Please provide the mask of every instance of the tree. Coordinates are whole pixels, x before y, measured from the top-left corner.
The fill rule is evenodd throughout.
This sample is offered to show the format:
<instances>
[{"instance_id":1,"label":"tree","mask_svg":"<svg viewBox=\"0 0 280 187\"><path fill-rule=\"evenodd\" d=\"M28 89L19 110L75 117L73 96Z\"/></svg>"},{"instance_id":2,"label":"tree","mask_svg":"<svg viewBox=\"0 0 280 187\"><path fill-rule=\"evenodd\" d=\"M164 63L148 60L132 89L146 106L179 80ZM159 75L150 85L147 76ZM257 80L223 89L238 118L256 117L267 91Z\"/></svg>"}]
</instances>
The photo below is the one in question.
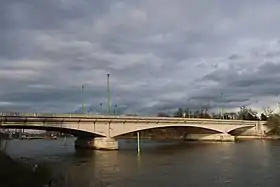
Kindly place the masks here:
<instances>
[{"instance_id":1,"label":"tree","mask_svg":"<svg viewBox=\"0 0 280 187\"><path fill-rule=\"evenodd\" d=\"M268 119L268 117L263 113L262 112L260 119L261 117L261 121L267 121Z\"/></svg>"},{"instance_id":2,"label":"tree","mask_svg":"<svg viewBox=\"0 0 280 187\"><path fill-rule=\"evenodd\" d=\"M209 109L211 108L209 104L205 104L207 105L201 105L201 109L204 113L208 113Z\"/></svg>"},{"instance_id":3,"label":"tree","mask_svg":"<svg viewBox=\"0 0 280 187\"><path fill-rule=\"evenodd\" d=\"M224 119L229 119L234 120L238 118L238 114L235 112L227 112L229 113L225 113L226 118Z\"/></svg>"},{"instance_id":4,"label":"tree","mask_svg":"<svg viewBox=\"0 0 280 187\"><path fill-rule=\"evenodd\" d=\"M200 117L202 118L211 119L211 117L208 113L204 112L205 113L202 113Z\"/></svg>"},{"instance_id":5,"label":"tree","mask_svg":"<svg viewBox=\"0 0 280 187\"><path fill-rule=\"evenodd\" d=\"M267 125L272 129L271 132L275 134L280 134L280 115L278 114L273 114L269 116L267 120L267 124L265 125Z\"/></svg>"},{"instance_id":6,"label":"tree","mask_svg":"<svg viewBox=\"0 0 280 187\"><path fill-rule=\"evenodd\" d=\"M201 116L201 111L199 110L197 110L193 112L193 117L196 118L200 118Z\"/></svg>"},{"instance_id":7,"label":"tree","mask_svg":"<svg viewBox=\"0 0 280 187\"><path fill-rule=\"evenodd\" d=\"M126 116L130 116L135 117L139 115L135 114L126 114Z\"/></svg>"},{"instance_id":8,"label":"tree","mask_svg":"<svg viewBox=\"0 0 280 187\"><path fill-rule=\"evenodd\" d=\"M184 113L183 109L182 108L178 108L178 110L174 113L174 117L183 117Z\"/></svg>"},{"instance_id":9,"label":"tree","mask_svg":"<svg viewBox=\"0 0 280 187\"><path fill-rule=\"evenodd\" d=\"M238 119L243 120L259 120L259 118L257 116L257 112L252 110L251 108L247 108L244 106L243 105L240 109L240 111L238 113Z\"/></svg>"},{"instance_id":10,"label":"tree","mask_svg":"<svg viewBox=\"0 0 280 187\"><path fill-rule=\"evenodd\" d=\"M184 111L184 113L187 115L184 117L191 117L192 115L192 110L191 112L190 108L187 107Z\"/></svg>"},{"instance_id":11,"label":"tree","mask_svg":"<svg viewBox=\"0 0 280 187\"><path fill-rule=\"evenodd\" d=\"M273 115L274 111L270 108L268 107L264 107L263 110L263 112L266 117L271 117L269 116Z\"/></svg>"},{"instance_id":12,"label":"tree","mask_svg":"<svg viewBox=\"0 0 280 187\"><path fill-rule=\"evenodd\" d=\"M159 117L170 117L168 114L161 112L156 115Z\"/></svg>"},{"instance_id":13,"label":"tree","mask_svg":"<svg viewBox=\"0 0 280 187\"><path fill-rule=\"evenodd\" d=\"M212 113L212 118L215 119L221 119L221 117L222 119L221 114Z\"/></svg>"}]
</instances>

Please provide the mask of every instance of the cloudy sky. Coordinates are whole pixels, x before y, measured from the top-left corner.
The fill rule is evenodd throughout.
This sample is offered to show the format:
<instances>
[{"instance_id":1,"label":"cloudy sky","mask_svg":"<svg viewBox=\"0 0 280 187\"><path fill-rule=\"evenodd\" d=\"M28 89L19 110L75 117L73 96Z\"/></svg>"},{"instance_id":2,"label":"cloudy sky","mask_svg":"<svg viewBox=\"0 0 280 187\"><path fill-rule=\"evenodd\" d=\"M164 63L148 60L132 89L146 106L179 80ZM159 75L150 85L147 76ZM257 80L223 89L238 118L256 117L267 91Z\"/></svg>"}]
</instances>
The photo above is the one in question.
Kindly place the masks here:
<instances>
[{"instance_id":1,"label":"cloudy sky","mask_svg":"<svg viewBox=\"0 0 280 187\"><path fill-rule=\"evenodd\" d=\"M86 105L91 111L96 112L104 111L106 107L106 74L111 73L112 106L117 105L118 112L149 114L170 111L176 108L188 105L194 107L201 105L210 104L214 108L225 107L229 111L244 105L259 109L265 106L275 106L280 96L280 1L274 0L121 0L0 0L0 110L51 112L71 112L78 109L82 102L81 85L85 85L84 94Z\"/></svg>"}]
</instances>

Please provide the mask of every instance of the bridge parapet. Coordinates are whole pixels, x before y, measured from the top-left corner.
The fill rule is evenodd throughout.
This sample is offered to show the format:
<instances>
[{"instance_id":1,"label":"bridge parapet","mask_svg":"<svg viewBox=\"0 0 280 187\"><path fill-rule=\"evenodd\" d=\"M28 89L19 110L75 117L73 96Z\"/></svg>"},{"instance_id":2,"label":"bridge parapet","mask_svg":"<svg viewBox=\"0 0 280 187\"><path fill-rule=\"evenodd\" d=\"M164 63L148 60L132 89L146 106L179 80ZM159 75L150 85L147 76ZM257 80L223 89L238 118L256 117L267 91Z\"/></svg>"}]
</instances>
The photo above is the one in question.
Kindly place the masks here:
<instances>
[{"instance_id":1,"label":"bridge parapet","mask_svg":"<svg viewBox=\"0 0 280 187\"><path fill-rule=\"evenodd\" d=\"M137 117L115 116L110 116L90 115L86 116L82 115L75 115L69 114L57 115L51 114L45 115L32 115L18 115L17 116L11 115L2 115L0 119L1 122L66 122L97 123L103 122L104 123L131 123L138 124L136 123L155 124L175 124L173 125L180 124L193 124L216 125L252 125L256 125L260 123L259 121L255 121L233 120L223 120L211 119L189 118L168 118L150 117L144 118L146 117Z\"/></svg>"},{"instance_id":2,"label":"bridge parapet","mask_svg":"<svg viewBox=\"0 0 280 187\"><path fill-rule=\"evenodd\" d=\"M61 118L78 119L81 121L98 121L119 122L135 122L135 123L139 122L162 123L162 122L167 123L204 123L208 124L212 123L219 124L240 124L248 125L257 124L261 122L259 121L235 120L214 119L194 118L186 118L164 117L157 117L135 116L122 116L100 115L95 115L73 114L61 114L41 113L2 113L0 116L1 117L5 119L12 118L24 118L31 119L31 120L35 118L50 118L57 119Z\"/></svg>"}]
</instances>

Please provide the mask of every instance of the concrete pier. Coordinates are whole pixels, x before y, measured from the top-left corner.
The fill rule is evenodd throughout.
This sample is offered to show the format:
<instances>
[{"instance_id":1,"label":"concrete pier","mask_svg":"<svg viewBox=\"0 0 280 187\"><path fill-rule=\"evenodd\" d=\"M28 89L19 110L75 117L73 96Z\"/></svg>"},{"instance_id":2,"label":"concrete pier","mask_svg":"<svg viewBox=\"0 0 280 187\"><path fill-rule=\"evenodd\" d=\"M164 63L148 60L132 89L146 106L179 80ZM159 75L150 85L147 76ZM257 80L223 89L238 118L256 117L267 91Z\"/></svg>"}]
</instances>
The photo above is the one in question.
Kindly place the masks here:
<instances>
[{"instance_id":1,"label":"concrete pier","mask_svg":"<svg viewBox=\"0 0 280 187\"><path fill-rule=\"evenodd\" d=\"M185 140L200 141L212 141L229 142L233 142L235 141L235 137L229 134L224 133L221 133L217 134L189 134L185 136Z\"/></svg>"},{"instance_id":2,"label":"concrete pier","mask_svg":"<svg viewBox=\"0 0 280 187\"><path fill-rule=\"evenodd\" d=\"M97 137L95 138L77 138L75 142L75 148L78 149L88 149L105 150L118 150L118 141L113 138L101 137Z\"/></svg>"}]
</instances>

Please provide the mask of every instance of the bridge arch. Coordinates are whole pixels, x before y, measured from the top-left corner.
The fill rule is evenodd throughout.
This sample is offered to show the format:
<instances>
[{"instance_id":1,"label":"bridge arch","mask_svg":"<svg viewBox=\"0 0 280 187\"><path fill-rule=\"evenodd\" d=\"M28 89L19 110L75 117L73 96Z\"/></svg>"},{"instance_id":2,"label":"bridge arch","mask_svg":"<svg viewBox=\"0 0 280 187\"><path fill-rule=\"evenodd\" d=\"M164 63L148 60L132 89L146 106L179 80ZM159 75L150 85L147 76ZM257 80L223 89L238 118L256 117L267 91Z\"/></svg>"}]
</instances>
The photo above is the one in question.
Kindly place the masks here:
<instances>
[{"instance_id":1,"label":"bridge arch","mask_svg":"<svg viewBox=\"0 0 280 187\"><path fill-rule=\"evenodd\" d=\"M72 135L76 137L104 137L104 135L96 132L86 131L78 129L72 128L68 128L60 127L50 126L26 125L1 125L0 128L7 129L24 129L37 130L41 130L57 132L68 134Z\"/></svg>"},{"instance_id":2,"label":"bridge arch","mask_svg":"<svg viewBox=\"0 0 280 187\"><path fill-rule=\"evenodd\" d=\"M224 133L224 131L220 129L212 127L202 125L186 124L163 124L159 125L157 124L145 125L141 124L137 124L137 125L133 127L127 126L121 131L116 132L114 133L113 131L112 137L117 137L125 135L131 133L144 131L149 130L158 129L179 128L191 129L189 128L200 130L203 132L203 131L207 131L210 134Z\"/></svg>"},{"instance_id":3,"label":"bridge arch","mask_svg":"<svg viewBox=\"0 0 280 187\"><path fill-rule=\"evenodd\" d=\"M229 134L233 135L237 135L241 134L246 131L255 127L256 126L250 125L246 125L248 126L240 126L233 128L230 129L226 132Z\"/></svg>"}]
</instances>

